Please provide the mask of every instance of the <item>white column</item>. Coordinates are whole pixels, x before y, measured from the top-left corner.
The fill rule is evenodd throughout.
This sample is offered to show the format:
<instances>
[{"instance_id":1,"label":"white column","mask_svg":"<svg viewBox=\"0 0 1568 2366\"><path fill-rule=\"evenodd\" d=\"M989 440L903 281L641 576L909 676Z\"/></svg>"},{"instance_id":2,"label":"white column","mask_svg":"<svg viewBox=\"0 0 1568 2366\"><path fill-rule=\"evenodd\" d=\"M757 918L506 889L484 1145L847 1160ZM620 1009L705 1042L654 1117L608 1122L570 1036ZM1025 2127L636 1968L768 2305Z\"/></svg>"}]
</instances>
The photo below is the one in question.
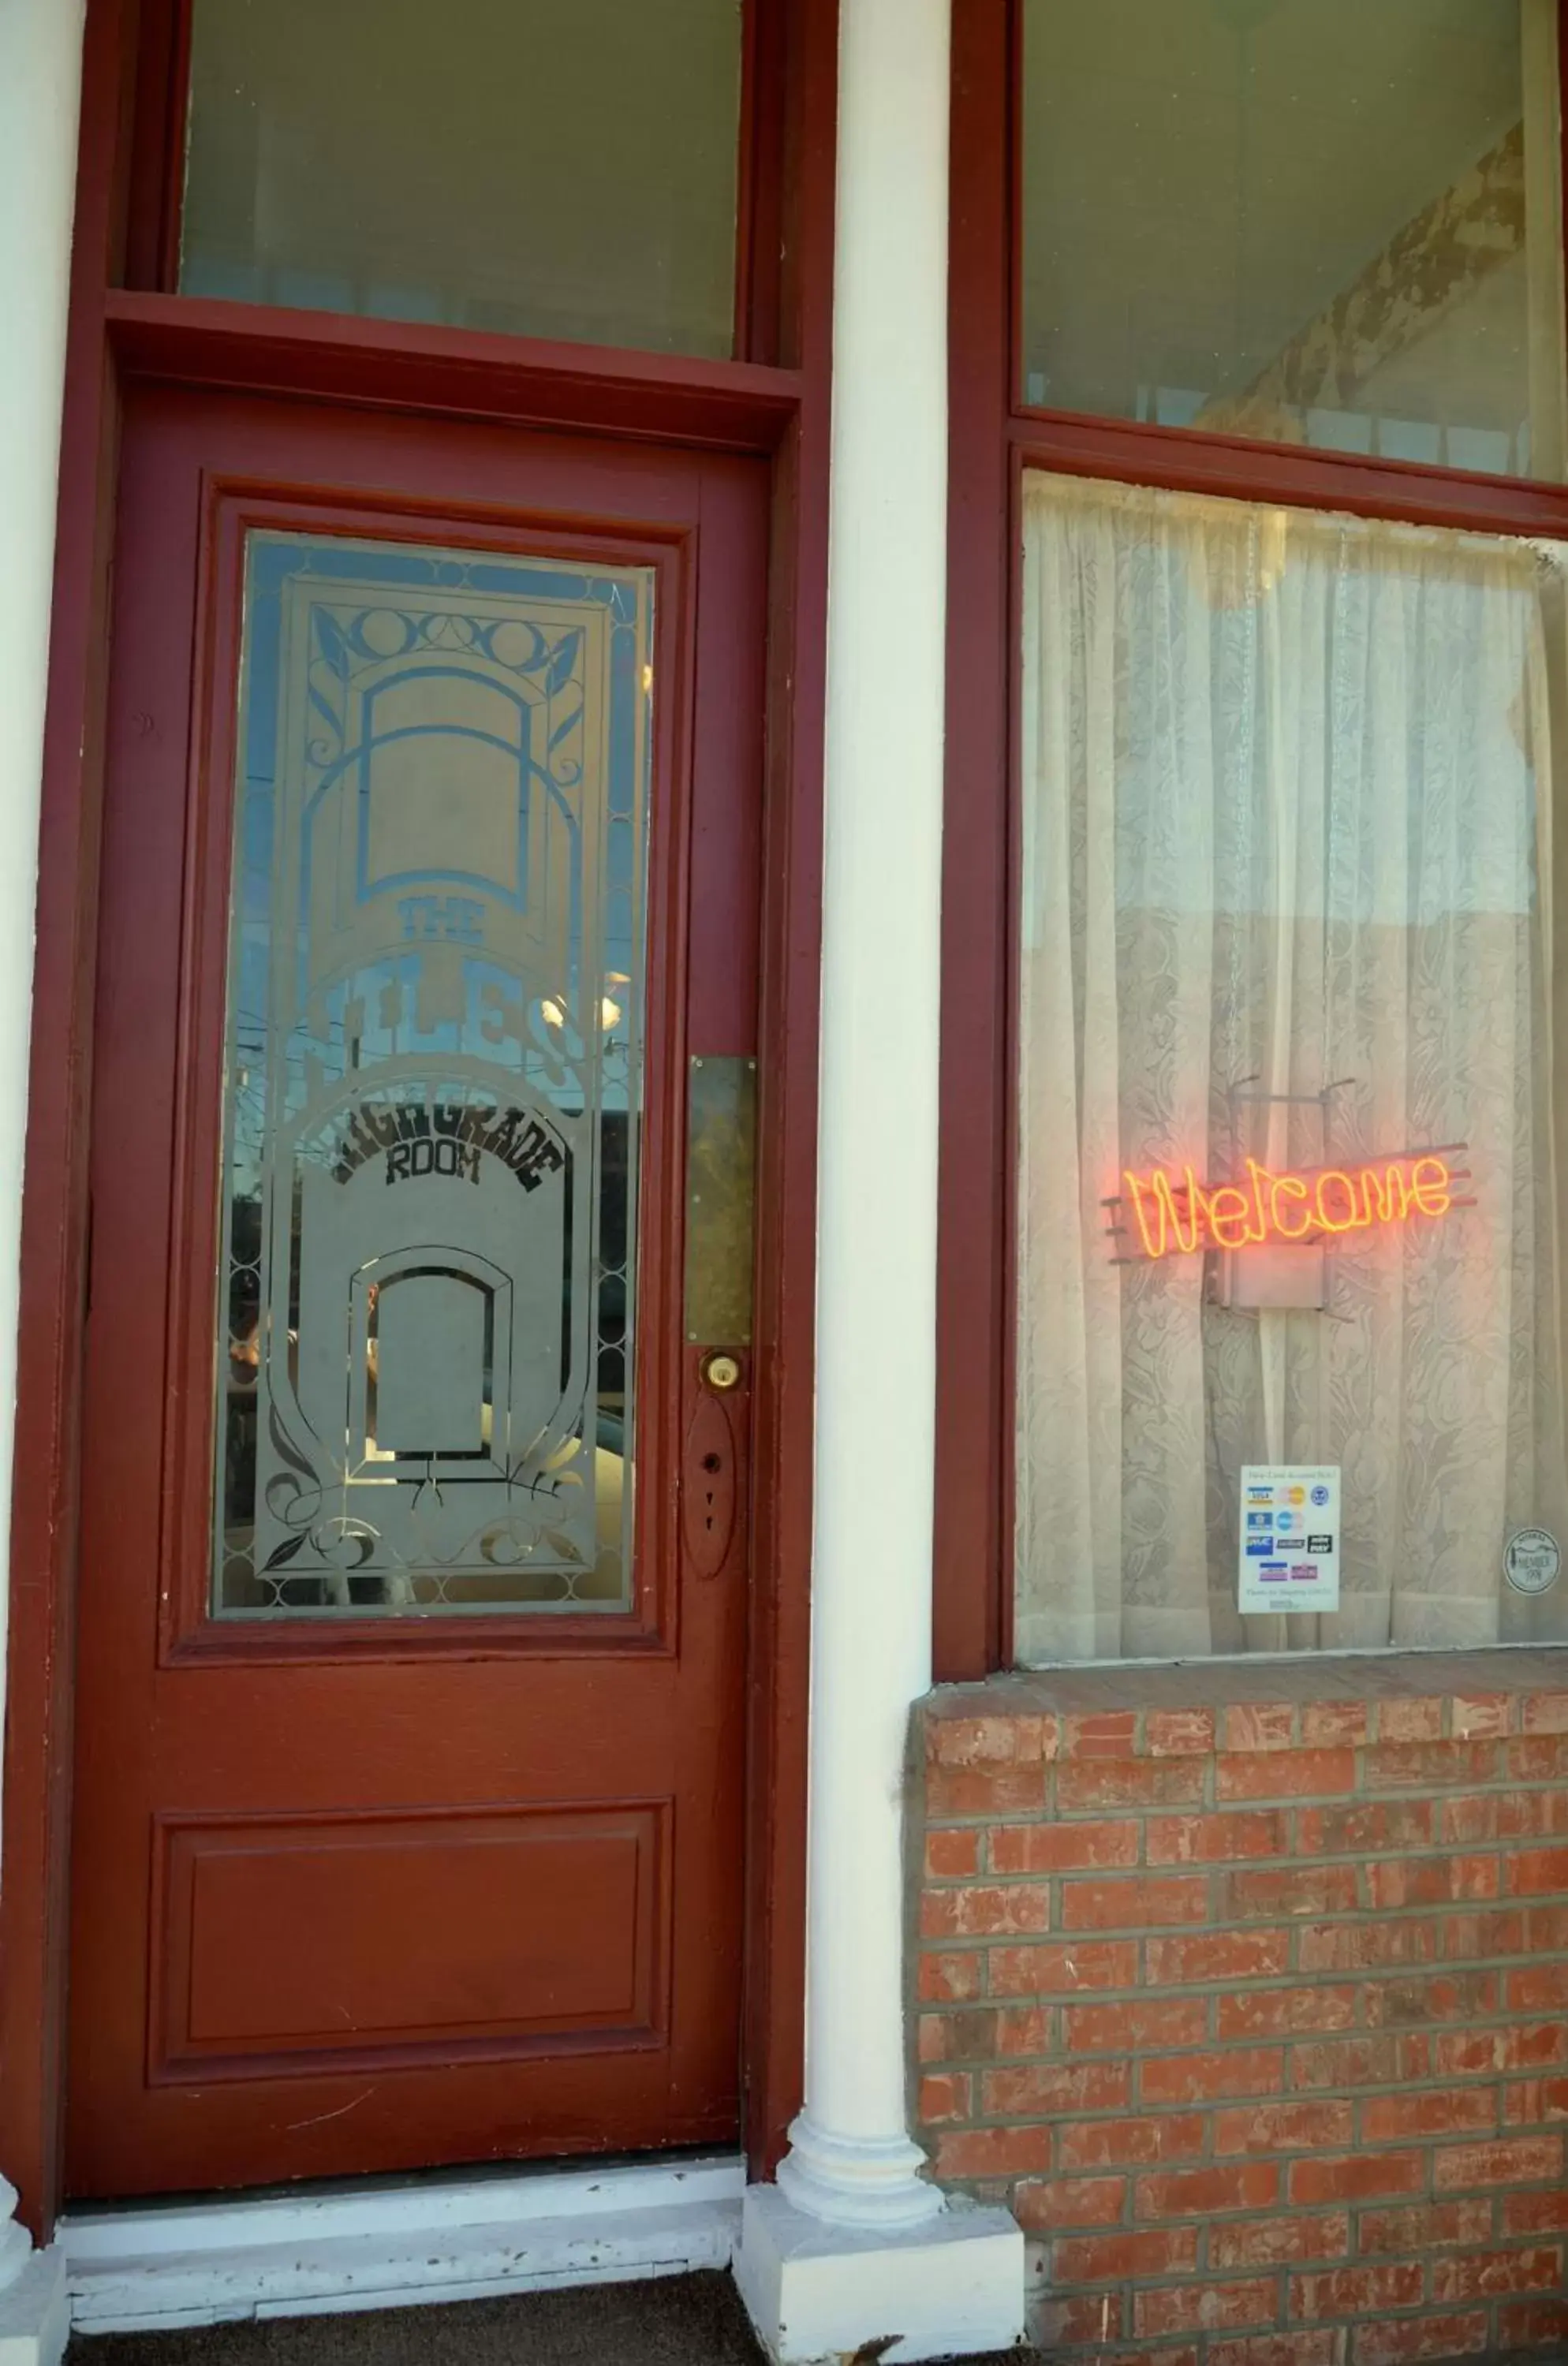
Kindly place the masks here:
<instances>
[{"instance_id":1,"label":"white column","mask_svg":"<svg viewBox=\"0 0 1568 2366\"><path fill-rule=\"evenodd\" d=\"M39 804L81 73L83 0L0 0L0 1538L8 1538L13 1461L22 1179L27 1110ZM62 2354L66 2331L63 2257L58 2250L36 2255L13 2216L16 2191L0 2177L0 2366L49 2366ZM0 1693L8 1595L8 1558L0 1543Z\"/></svg>"},{"instance_id":2,"label":"white column","mask_svg":"<svg viewBox=\"0 0 1568 2366\"><path fill-rule=\"evenodd\" d=\"M840 2222L897 2227L941 2209L905 2124L901 1795L909 1706L931 1684L941 897L946 606L949 0L844 0L841 19L827 676L806 2100L778 2184L795 2206Z\"/></svg>"},{"instance_id":3,"label":"white column","mask_svg":"<svg viewBox=\"0 0 1568 2366\"><path fill-rule=\"evenodd\" d=\"M903 1798L909 1707L931 1684L942 813L947 547L947 304L950 0L841 0L826 730L806 2094L776 2188L750 2191L736 2271L757 2328L776 2360L832 2358L891 2336L897 2361L1008 2346L1022 2331L1022 2239L1005 2212L948 2209L906 2126Z\"/></svg>"}]
</instances>

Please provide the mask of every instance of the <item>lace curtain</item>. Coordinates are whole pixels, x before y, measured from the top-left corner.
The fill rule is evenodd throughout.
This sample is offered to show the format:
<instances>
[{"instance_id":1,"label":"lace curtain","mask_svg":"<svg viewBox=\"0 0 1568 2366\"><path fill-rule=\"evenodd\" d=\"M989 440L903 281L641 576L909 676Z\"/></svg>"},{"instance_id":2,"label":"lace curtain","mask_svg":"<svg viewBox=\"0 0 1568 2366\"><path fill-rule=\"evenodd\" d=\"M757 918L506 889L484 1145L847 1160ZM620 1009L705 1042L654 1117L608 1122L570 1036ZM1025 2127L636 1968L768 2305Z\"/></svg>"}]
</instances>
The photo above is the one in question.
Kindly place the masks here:
<instances>
[{"instance_id":1,"label":"lace curtain","mask_svg":"<svg viewBox=\"0 0 1568 2366\"><path fill-rule=\"evenodd\" d=\"M1564 746L1562 553L1540 546L1032 476L1025 489L1016 1636L1022 1662L1308 1648L1460 1647L1563 1634L1568 1583L1533 1601L1504 1584L1501 1556L1516 1527L1540 1525L1567 1541L1552 952L1554 743ZM1177 1167L1213 1180L1258 1159L1319 1166L1461 1143L1473 1206L1344 1235L1324 1251L1325 1310L1246 1311L1218 1303L1214 1255L1118 1263L1105 1203L1128 1168ZM1334 1463L1342 1467L1341 1610L1311 1617L1237 1611L1239 1472L1247 1462Z\"/></svg>"}]
</instances>

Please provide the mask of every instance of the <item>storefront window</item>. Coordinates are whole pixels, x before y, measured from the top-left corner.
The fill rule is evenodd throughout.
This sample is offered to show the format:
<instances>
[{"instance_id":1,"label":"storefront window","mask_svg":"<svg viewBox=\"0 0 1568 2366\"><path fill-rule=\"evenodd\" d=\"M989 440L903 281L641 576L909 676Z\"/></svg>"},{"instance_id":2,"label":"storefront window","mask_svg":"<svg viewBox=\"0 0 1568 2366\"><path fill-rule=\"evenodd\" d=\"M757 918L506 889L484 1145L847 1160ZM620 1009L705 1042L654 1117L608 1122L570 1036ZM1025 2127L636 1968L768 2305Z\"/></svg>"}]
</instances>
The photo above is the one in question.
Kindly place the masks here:
<instances>
[{"instance_id":1,"label":"storefront window","mask_svg":"<svg viewBox=\"0 0 1568 2366\"><path fill-rule=\"evenodd\" d=\"M1018 1247L1017 1656L1026 1662L1333 1648L1472 1646L1568 1637L1563 1215L1568 1177L1562 794L1568 755L1568 547L1033 475L1025 479Z\"/></svg>"},{"instance_id":2,"label":"storefront window","mask_svg":"<svg viewBox=\"0 0 1568 2366\"><path fill-rule=\"evenodd\" d=\"M469 0L442 10L415 0L195 0L179 287L186 294L711 356L729 355L733 332L743 0Z\"/></svg>"},{"instance_id":3,"label":"storefront window","mask_svg":"<svg viewBox=\"0 0 1568 2366\"><path fill-rule=\"evenodd\" d=\"M1023 0L1021 400L1029 405L1492 473L1562 479L1565 456L1558 0Z\"/></svg>"}]
</instances>

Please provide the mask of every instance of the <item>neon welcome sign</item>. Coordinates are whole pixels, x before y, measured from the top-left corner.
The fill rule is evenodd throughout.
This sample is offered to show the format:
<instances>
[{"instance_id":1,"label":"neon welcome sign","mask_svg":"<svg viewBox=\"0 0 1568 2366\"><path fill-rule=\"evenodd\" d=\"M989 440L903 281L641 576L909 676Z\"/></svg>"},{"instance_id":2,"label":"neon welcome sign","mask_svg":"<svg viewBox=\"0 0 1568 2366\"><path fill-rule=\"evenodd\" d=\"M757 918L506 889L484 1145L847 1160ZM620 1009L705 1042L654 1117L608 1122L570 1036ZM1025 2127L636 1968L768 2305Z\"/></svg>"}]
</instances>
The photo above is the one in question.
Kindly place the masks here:
<instances>
[{"instance_id":1,"label":"neon welcome sign","mask_svg":"<svg viewBox=\"0 0 1568 2366\"><path fill-rule=\"evenodd\" d=\"M1216 1249L1233 1251L1272 1243L1312 1243L1420 1217L1437 1220L1475 1200L1455 1196L1453 1186L1470 1177L1450 1163L1467 1147L1458 1144L1441 1149L1382 1156L1355 1166L1275 1171L1248 1156L1246 1182L1200 1183L1193 1167L1123 1172L1124 1192L1104 1202L1114 1212L1108 1230L1119 1245L1120 1257L1149 1260Z\"/></svg>"}]
</instances>

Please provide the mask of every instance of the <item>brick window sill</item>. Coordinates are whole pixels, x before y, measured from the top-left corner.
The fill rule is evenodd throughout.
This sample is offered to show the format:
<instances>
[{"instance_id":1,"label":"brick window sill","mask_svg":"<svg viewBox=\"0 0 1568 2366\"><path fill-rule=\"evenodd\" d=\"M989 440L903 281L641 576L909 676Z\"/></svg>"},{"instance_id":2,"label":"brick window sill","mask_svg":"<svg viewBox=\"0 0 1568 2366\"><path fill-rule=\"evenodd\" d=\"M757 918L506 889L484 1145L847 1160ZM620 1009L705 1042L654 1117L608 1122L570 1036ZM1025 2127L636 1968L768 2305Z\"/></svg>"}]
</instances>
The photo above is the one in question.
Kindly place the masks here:
<instances>
[{"instance_id":1,"label":"brick window sill","mask_svg":"<svg viewBox=\"0 0 1568 2366\"><path fill-rule=\"evenodd\" d=\"M928 1758L950 1764L987 1754L981 1735L953 1730L976 1723L1039 1724L1038 1736L1014 1734L1004 1755L1156 1757L1444 1740L1474 1741L1568 1731L1568 1645L1459 1652L1368 1654L1243 1661L1066 1667L996 1675L981 1683L936 1689L921 1706Z\"/></svg>"}]
</instances>

